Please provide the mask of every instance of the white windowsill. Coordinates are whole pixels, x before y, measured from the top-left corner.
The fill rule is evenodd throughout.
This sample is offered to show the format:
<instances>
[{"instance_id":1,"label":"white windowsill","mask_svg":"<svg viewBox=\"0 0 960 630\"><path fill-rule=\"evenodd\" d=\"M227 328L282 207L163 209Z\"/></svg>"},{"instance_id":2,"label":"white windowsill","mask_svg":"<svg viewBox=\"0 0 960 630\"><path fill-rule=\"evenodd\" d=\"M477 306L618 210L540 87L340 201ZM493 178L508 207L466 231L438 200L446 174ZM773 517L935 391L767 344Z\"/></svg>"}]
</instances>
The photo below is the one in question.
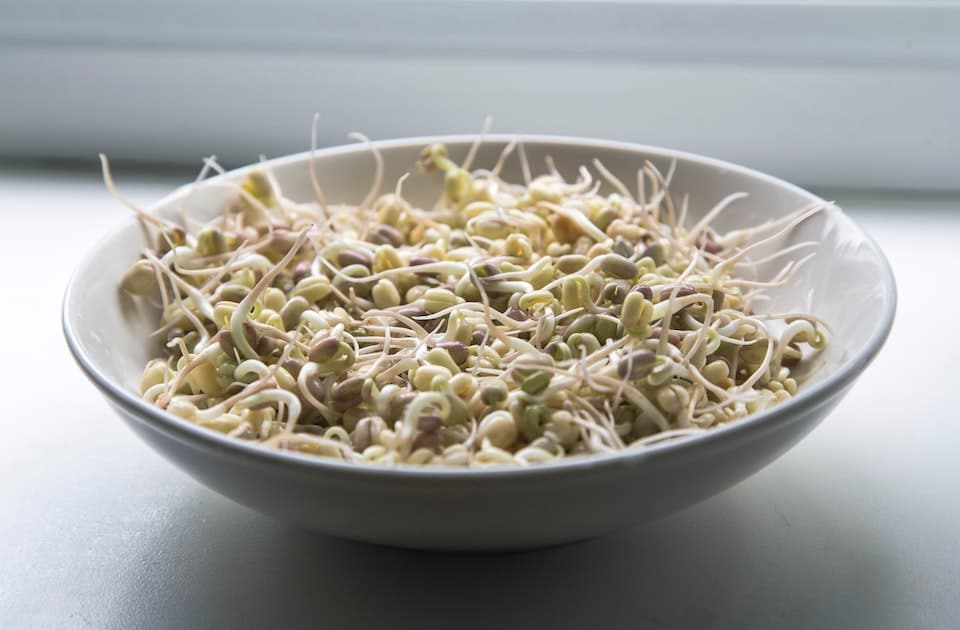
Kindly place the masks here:
<instances>
[{"instance_id":1,"label":"white windowsill","mask_svg":"<svg viewBox=\"0 0 960 630\"><path fill-rule=\"evenodd\" d=\"M9 238L0 253L0 268L9 270L6 292L21 306L5 324L5 429L0 445L0 558L0 628L300 627L319 621L330 627L436 626L495 627L605 628L633 627L842 628L950 628L960 616L960 548L954 542L960 523L955 484L960 426L956 421L954 358L960 354L958 337L936 323L960 308L959 297L930 272L953 254L960 229L960 197L916 198L831 193L880 242L900 279L899 317L885 348L833 414L795 449L750 479L711 500L656 523L628 529L595 541L538 553L464 557L413 553L354 544L309 534L244 509L195 483L135 438L72 363L59 331L59 305L70 264L128 212L107 194L93 165L84 172L0 170L0 207L10 234L39 235L38 222L57 228L42 231L42 238ZM118 183L135 201L147 204L185 180L181 177L143 176L119 167Z\"/></svg>"}]
</instances>

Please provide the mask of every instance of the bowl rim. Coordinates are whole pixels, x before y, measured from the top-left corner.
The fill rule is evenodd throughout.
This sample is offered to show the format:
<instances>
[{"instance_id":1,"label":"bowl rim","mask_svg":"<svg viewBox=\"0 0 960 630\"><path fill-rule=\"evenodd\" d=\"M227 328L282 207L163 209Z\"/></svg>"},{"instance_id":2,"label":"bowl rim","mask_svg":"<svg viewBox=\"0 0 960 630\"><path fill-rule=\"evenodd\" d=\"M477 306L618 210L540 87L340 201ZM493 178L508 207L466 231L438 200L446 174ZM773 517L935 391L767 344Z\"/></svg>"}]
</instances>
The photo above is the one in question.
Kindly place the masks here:
<instances>
[{"instance_id":1,"label":"bowl rim","mask_svg":"<svg viewBox=\"0 0 960 630\"><path fill-rule=\"evenodd\" d=\"M63 334L72 356L85 374L109 401L123 409L134 419L184 444L252 459L261 464L290 467L317 472L375 479L405 477L440 479L447 478L495 479L578 473L588 469L635 464L647 458L668 456L719 445L747 434L760 432L827 403L853 382L874 359L888 337L894 321L897 305L896 283L890 263L877 243L841 210L841 215L868 243L880 265L885 306L863 347L844 361L834 373L800 392L789 401L731 423L691 435L652 444L642 448L570 458L528 466L512 465L473 467L361 464L264 447L258 443L239 440L174 416L149 404L99 371L84 351L79 341L71 308L78 275L94 263L107 241L115 237L126 226L114 228L83 256L75 267L64 293L61 312ZM689 161L741 175L800 194L815 202L825 202L820 196L772 175L738 164L689 152L630 142L558 135L526 134L457 134L372 141L372 145L380 149L419 147L434 143L469 144L480 138L486 143L506 143L515 140L524 144L553 145L564 147L598 148L644 154L648 157ZM338 145L283 156L231 170L204 181L233 178L257 167L277 167L318 158L370 151L369 145L363 143ZM184 184L149 206L146 211L152 213L184 194L193 184Z\"/></svg>"}]
</instances>

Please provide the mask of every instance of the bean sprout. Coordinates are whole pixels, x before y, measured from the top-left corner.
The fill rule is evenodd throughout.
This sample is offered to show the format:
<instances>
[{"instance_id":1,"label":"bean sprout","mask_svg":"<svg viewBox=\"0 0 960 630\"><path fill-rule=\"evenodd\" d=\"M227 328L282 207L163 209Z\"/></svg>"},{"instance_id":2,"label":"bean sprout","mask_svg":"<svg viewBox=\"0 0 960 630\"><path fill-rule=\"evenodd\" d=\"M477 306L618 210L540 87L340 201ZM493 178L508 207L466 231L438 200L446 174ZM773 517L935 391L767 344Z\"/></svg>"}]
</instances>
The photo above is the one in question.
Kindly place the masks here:
<instances>
[{"instance_id":1,"label":"bean sprout","mask_svg":"<svg viewBox=\"0 0 960 630\"><path fill-rule=\"evenodd\" d=\"M676 210L669 188L677 163L664 175L649 161L638 168L635 194L598 159L569 183L548 159L546 174L534 176L522 143L508 142L490 169L472 168L482 136L459 166L441 144L424 148L419 164L423 177L443 176L443 193L433 209L415 208L403 196L404 175L391 193L381 194L384 162L375 145L359 133L350 136L368 145L377 171L369 191L357 205L331 203L319 184L316 162L316 117L308 167L314 200L298 203L284 197L276 179L261 166L239 183L216 182L230 197L213 221L176 224L147 214L119 194L102 157L106 186L135 212L151 241L119 283L126 293L158 304L161 352L143 371L139 390L146 401L200 426L269 447L357 463L462 466L535 465L560 459L639 448L694 435L790 399L826 344L829 328L818 316L804 313L753 313L752 306L792 280L817 243L782 244L789 232L827 206L811 205L769 223L719 234L710 223L747 195L729 193L688 229L689 198L685 195ZM511 156L520 160L522 183L511 183L500 176ZM759 268L778 259L788 259L779 272L765 279L757 277ZM211 170L221 170L209 157L195 185Z\"/></svg>"}]
</instances>

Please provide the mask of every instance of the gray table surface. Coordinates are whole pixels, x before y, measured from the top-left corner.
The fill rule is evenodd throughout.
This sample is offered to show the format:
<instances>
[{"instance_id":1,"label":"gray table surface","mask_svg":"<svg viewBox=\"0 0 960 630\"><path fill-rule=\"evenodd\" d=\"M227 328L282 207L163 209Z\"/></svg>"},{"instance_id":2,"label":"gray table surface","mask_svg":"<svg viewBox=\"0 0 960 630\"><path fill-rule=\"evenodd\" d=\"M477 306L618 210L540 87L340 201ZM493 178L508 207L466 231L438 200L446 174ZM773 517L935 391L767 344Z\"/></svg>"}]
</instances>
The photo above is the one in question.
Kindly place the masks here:
<instances>
[{"instance_id":1,"label":"gray table surface","mask_svg":"<svg viewBox=\"0 0 960 630\"><path fill-rule=\"evenodd\" d=\"M841 406L807 439L768 468L729 491L675 515L590 542L539 552L476 556L427 554L349 543L299 530L248 510L204 488L158 456L126 430L71 361L60 333L59 302L74 261L126 213L105 193L95 173L6 167L0 169L0 216L3 220L0 262L6 299L2 314L2 431L0 435L0 628L463 627L625 628L630 627L760 628L960 628L960 503L957 491L960 420L957 401L960 336L951 326L960 311L960 298L949 268L960 247L960 199L829 192L880 242L897 272L901 298L898 319L888 345ZM120 172L121 186L135 199L148 204L183 179Z\"/></svg>"}]
</instances>

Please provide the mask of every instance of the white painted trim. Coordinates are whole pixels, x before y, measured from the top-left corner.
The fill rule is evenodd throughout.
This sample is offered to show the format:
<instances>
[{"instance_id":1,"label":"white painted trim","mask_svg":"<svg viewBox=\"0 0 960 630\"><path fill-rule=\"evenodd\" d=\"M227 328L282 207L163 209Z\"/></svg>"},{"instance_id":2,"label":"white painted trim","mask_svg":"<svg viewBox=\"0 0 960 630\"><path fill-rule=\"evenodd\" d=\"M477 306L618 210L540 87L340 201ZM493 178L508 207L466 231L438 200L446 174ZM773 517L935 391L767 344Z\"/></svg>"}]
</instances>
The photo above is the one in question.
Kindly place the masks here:
<instances>
[{"instance_id":1,"label":"white painted trim","mask_svg":"<svg viewBox=\"0 0 960 630\"><path fill-rule=\"evenodd\" d=\"M380 54L618 58L676 62L846 64L948 66L960 64L960 5L956 2L912 2L692 1L670 2L642 0L456 0L330 1L274 0L270 2L168 0L161 2L127 2L123 0L47 0L35 2L11 2L0 4L0 42L23 45L330 52L342 54Z\"/></svg>"},{"instance_id":2,"label":"white painted trim","mask_svg":"<svg viewBox=\"0 0 960 630\"><path fill-rule=\"evenodd\" d=\"M120 159L189 162L212 152L234 165L305 148L312 112L322 113L321 142L341 143L347 131L358 129L378 138L476 131L485 114L494 114L496 131L592 136L673 147L740 162L809 186L958 189L960 72L960 2L681 2L552 0L340 2L151 2L49 0L0 4L0 155L91 157L101 149Z\"/></svg>"}]
</instances>

